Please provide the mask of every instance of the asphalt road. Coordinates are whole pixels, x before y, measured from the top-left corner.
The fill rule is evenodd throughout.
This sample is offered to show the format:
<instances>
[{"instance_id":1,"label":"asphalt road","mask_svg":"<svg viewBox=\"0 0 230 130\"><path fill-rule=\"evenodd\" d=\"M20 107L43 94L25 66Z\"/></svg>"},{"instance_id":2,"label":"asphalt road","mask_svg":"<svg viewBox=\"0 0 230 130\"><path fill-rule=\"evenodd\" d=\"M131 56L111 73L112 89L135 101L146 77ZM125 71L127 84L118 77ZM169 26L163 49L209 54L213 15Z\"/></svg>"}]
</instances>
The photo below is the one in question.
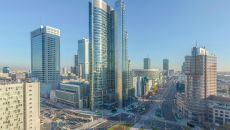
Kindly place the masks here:
<instances>
[{"instance_id":1,"label":"asphalt road","mask_svg":"<svg viewBox=\"0 0 230 130\"><path fill-rule=\"evenodd\" d=\"M169 83L170 86L168 87L170 87L168 91L168 93L165 98L165 99L162 104L162 114L165 120L172 121L176 121L176 120L172 111L174 102L173 98L174 100L176 93L176 87L173 83Z\"/></svg>"}]
</instances>

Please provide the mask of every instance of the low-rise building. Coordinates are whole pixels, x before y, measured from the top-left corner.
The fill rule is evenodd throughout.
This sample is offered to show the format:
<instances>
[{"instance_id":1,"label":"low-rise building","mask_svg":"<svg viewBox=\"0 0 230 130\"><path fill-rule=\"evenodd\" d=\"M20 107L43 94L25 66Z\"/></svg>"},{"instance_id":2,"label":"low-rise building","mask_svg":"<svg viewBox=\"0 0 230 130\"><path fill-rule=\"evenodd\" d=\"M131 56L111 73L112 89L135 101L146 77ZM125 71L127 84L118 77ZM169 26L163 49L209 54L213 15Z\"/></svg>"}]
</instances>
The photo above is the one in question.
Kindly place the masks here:
<instances>
[{"instance_id":1,"label":"low-rise building","mask_svg":"<svg viewBox=\"0 0 230 130\"><path fill-rule=\"evenodd\" d=\"M70 81L68 82L64 82L60 84L60 89L55 90L55 95L56 101L64 104L69 105L76 108L88 108L89 106L89 83L86 81Z\"/></svg>"},{"instance_id":2,"label":"low-rise building","mask_svg":"<svg viewBox=\"0 0 230 130\"><path fill-rule=\"evenodd\" d=\"M224 125L226 124L230 124L230 99L229 97L215 96L209 96L208 99L208 104L207 102L208 108L208 116L207 114L208 121L214 124Z\"/></svg>"},{"instance_id":3,"label":"low-rise building","mask_svg":"<svg viewBox=\"0 0 230 130\"><path fill-rule=\"evenodd\" d=\"M20 72L22 73L14 73L10 74L11 79L15 81L17 80L21 80L26 79L26 73L24 72Z\"/></svg>"},{"instance_id":4,"label":"low-rise building","mask_svg":"<svg viewBox=\"0 0 230 130\"><path fill-rule=\"evenodd\" d=\"M176 104L178 112L181 116L186 117L187 117L188 113L188 108L187 110L186 101L185 103L186 99L185 94L183 93L177 93L176 96Z\"/></svg>"}]
</instances>

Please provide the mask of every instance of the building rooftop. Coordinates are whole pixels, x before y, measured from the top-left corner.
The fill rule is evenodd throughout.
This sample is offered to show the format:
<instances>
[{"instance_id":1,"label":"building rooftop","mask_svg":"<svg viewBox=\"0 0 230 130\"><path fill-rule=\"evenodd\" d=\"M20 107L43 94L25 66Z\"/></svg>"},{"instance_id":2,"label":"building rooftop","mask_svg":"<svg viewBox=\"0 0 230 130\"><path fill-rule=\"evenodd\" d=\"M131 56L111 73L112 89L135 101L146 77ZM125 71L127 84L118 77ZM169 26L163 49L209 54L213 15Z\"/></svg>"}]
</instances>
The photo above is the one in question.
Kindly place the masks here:
<instances>
[{"instance_id":1,"label":"building rooftop","mask_svg":"<svg viewBox=\"0 0 230 130\"><path fill-rule=\"evenodd\" d=\"M14 84L28 83L39 82L34 80L29 79L23 80L19 80L13 81L15 80L10 80L0 79L0 85Z\"/></svg>"},{"instance_id":2,"label":"building rooftop","mask_svg":"<svg viewBox=\"0 0 230 130\"><path fill-rule=\"evenodd\" d=\"M208 100L217 101L222 102L226 102L230 103L230 97L216 96L212 95L208 97Z\"/></svg>"},{"instance_id":3,"label":"building rooftop","mask_svg":"<svg viewBox=\"0 0 230 130\"><path fill-rule=\"evenodd\" d=\"M157 69L133 69L133 71L137 71L148 72L155 72L160 70Z\"/></svg>"}]
</instances>

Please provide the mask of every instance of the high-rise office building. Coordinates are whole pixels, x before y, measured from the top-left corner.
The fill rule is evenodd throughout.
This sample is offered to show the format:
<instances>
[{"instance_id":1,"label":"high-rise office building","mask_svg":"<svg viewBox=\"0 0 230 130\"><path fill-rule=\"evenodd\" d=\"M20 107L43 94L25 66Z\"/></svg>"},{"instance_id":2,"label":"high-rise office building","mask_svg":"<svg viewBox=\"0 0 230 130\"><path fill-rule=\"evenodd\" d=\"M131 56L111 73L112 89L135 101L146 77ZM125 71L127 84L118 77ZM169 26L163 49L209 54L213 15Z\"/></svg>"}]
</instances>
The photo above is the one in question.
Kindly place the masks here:
<instances>
[{"instance_id":1,"label":"high-rise office building","mask_svg":"<svg viewBox=\"0 0 230 130\"><path fill-rule=\"evenodd\" d=\"M169 70L169 60L167 59L163 59L163 72L164 76L168 76Z\"/></svg>"},{"instance_id":2,"label":"high-rise office building","mask_svg":"<svg viewBox=\"0 0 230 130\"><path fill-rule=\"evenodd\" d=\"M103 0L92 0L89 4L89 33L90 61L90 87L91 97L90 103L92 111L93 110L103 108L105 102L105 98L108 93L107 84L108 59L108 47L111 41L111 37L112 37L110 32L111 28L110 29L111 19L111 10L109 5Z\"/></svg>"},{"instance_id":3,"label":"high-rise office building","mask_svg":"<svg viewBox=\"0 0 230 130\"><path fill-rule=\"evenodd\" d=\"M78 41L78 64L81 64L82 66L82 78L88 80L89 74L89 40L85 38L84 38Z\"/></svg>"},{"instance_id":4,"label":"high-rise office building","mask_svg":"<svg viewBox=\"0 0 230 130\"><path fill-rule=\"evenodd\" d=\"M114 13L114 43L114 54L115 60L114 58L115 68L115 87L117 98L119 108L127 104L124 102L127 100L128 96L128 91L127 93L128 87L128 54L127 50L128 46L128 34L125 30L125 5L123 0L118 0L115 2Z\"/></svg>"},{"instance_id":5,"label":"high-rise office building","mask_svg":"<svg viewBox=\"0 0 230 130\"><path fill-rule=\"evenodd\" d=\"M134 100L133 100L135 96L135 87L133 87L133 74L131 60L128 60L128 84L126 90L126 99L125 106L126 106L132 103Z\"/></svg>"},{"instance_id":6,"label":"high-rise office building","mask_svg":"<svg viewBox=\"0 0 230 130\"><path fill-rule=\"evenodd\" d=\"M78 55L74 55L74 65L75 67L78 66L79 62L79 58Z\"/></svg>"},{"instance_id":7,"label":"high-rise office building","mask_svg":"<svg viewBox=\"0 0 230 130\"><path fill-rule=\"evenodd\" d=\"M144 69L150 69L151 67L151 63L150 58L144 58Z\"/></svg>"},{"instance_id":8,"label":"high-rise office building","mask_svg":"<svg viewBox=\"0 0 230 130\"><path fill-rule=\"evenodd\" d=\"M9 67L3 67L2 70L3 73L10 73L11 71Z\"/></svg>"},{"instance_id":9,"label":"high-rise office building","mask_svg":"<svg viewBox=\"0 0 230 130\"><path fill-rule=\"evenodd\" d=\"M74 55L74 67L72 69L72 73L77 74L75 75L79 75L78 72L78 71L79 65L78 67L79 63L78 60L79 62L78 58L79 60L78 55Z\"/></svg>"},{"instance_id":10,"label":"high-rise office building","mask_svg":"<svg viewBox=\"0 0 230 130\"><path fill-rule=\"evenodd\" d=\"M211 95L216 95L217 93L217 61L215 56L208 53L208 51L204 48L197 47L193 47L191 56L186 56L184 65L186 78L186 97L187 101L186 101L188 109L188 116L190 120L196 122L200 123L200 122L204 121L206 112L206 99Z\"/></svg>"},{"instance_id":11,"label":"high-rise office building","mask_svg":"<svg viewBox=\"0 0 230 130\"><path fill-rule=\"evenodd\" d=\"M40 84L37 82L26 83L6 81L0 81L0 101L1 107L0 112L1 116L0 121L0 129L5 130L40 130Z\"/></svg>"},{"instance_id":12,"label":"high-rise office building","mask_svg":"<svg viewBox=\"0 0 230 130\"><path fill-rule=\"evenodd\" d=\"M123 105L124 91L127 86L128 82L128 66L127 43L127 34L125 31L125 25L124 14L125 6L123 0L117 0L115 4L114 10L103 0L92 0L89 4L89 51L90 75L91 97L91 109L95 109L105 107L110 107L116 105L116 104L121 107Z\"/></svg>"},{"instance_id":13,"label":"high-rise office building","mask_svg":"<svg viewBox=\"0 0 230 130\"><path fill-rule=\"evenodd\" d=\"M41 27L31 32L31 64L32 76L36 78L40 81L42 85L41 90L43 96L45 96L49 95L50 90L53 89L57 88L58 85L60 80L60 30L52 27L46 26L41 26Z\"/></svg>"}]
</instances>

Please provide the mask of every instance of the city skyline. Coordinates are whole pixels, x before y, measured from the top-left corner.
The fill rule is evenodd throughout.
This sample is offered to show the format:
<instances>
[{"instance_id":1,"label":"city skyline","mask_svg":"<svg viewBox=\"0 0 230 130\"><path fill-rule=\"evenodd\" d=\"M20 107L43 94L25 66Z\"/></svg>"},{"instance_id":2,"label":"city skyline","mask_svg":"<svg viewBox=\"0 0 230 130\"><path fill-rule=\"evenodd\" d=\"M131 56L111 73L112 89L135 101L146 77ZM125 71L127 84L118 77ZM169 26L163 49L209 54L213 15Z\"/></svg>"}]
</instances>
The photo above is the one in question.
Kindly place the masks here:
<instances>
[{"instance_id":1,"label":"city skyline","mask_svg":"<svg viewBox=\"0 0 230 130\"><path fill-rule=\"evenodd\" d=\"M126 0L127 7L126 10L127 19L126 21L129 34L129 40L128 44L129 52L129 56L133 64L133 68L142 68L143 66L142 59L147 56L151 59L153 67L162 69L162 59L166 58L170 60L170 69L172 68L178 70L180 69L183 62L184 56L189 54L192 46L196 45L196 41L198 41L198 46L204 46L218 57L218 71L230 71L230 61L228 61L228 51L230 39L228 35L230 33L229 16L230 2L226 0L226 1L217 2L213 1L202 1L184 2L180 0L177 0L173 2L155 1L148 0L141 4L144 6L139 6L139 1L130 1ZM49 1L44 4L43 0L35 2L31 2L27 0L20 1L20 8L17 3L18 2L8 1L0 2L0 15L4 17L0 22L1 26L0 31L3 37L0 40L0 44L3 46L0 50L1 54L0 58L2 59L0 67L7 66L14 68L30 68L30 31L42 25L49 25L55 27L60 28L63 35L61 37L61 66L74 66L73 57L77 52L78 48L77 47L78 40L88 35L88 0L84 1L69 1L68 3L61 1L53 3L53 0ZM148 14L148 12L154 12L149 15L136 15L139 14ZM5 5L11 5L13 10ZM13 25L11 21L17 21ZM137 6L139 8L138 13L136 10ZM42 5L43 10L39 10ZM136 26L140 24L144 26Z\"/></svg>"}]
</instances>

